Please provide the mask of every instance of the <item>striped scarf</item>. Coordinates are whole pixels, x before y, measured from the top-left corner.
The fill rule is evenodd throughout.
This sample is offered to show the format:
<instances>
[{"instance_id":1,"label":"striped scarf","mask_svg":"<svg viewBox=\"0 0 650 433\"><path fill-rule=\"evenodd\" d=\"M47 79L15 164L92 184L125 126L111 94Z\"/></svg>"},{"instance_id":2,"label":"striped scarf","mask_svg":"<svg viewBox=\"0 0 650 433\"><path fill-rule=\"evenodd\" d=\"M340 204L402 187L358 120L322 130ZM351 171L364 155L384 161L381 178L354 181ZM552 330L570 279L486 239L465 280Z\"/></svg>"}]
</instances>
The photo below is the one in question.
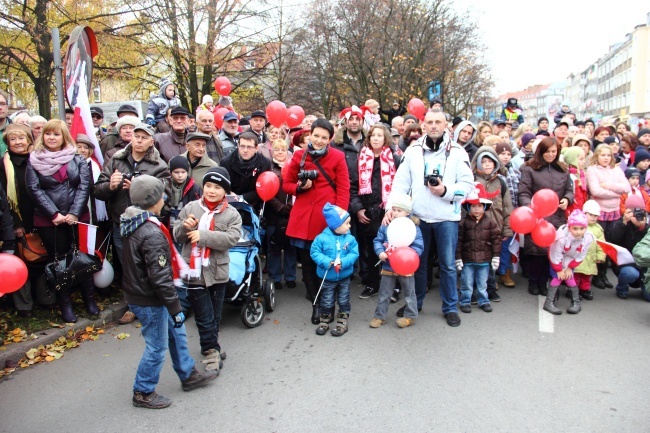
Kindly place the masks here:
<instances>
[{"instance_id":1,"label":"striped scarf","mask_svg":"<svg viewBox=\"0 0 650 433\"><path fill-rule=\"evenodd\" d=\"M389 196L391 191L392 181L396 171L395 164L393 158L393 153L390 147L384 147L379 155L380 165L381 189L381 194L382 200L381 207L385 208ZM373 190L372 180L372 176L374 161L374 153L370 147L364 146L360 151L358 159L359 195L364 195L371 194Z\"/></svg>"}]
</instances>

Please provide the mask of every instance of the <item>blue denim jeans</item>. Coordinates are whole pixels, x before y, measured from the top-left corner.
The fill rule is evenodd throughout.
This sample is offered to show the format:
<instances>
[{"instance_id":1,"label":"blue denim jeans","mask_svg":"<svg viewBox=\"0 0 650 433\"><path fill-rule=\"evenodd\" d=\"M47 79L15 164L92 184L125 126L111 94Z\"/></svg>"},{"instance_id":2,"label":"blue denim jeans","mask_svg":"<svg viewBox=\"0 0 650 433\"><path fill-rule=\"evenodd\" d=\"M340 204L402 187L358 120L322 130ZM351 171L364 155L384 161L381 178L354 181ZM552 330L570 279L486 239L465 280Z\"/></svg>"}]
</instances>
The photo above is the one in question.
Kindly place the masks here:
<instances>
[{"instance_id":1,"label":"blue denim jeans","mask_svg":"<svg viewBox=\"0 0 650 433\"><path fill-rule=\"evenodd\" d=\"M417 318L418 314L417 307L417 302L414 289L414 277L382 275L378 296L378 304L374 313L374 317L385 320L387 315L391 296L398 280L400 282L402 291L406 302L404 317L411 318Z\"/></svg>"},{"instance_id":2,"label":"blue denim jeans","mask_svg":"<svg viewBox=\"0 0 650 433\"><path fill-rule=\"evenodd\" d=\"M506 240L502 242L502 245L500 257L500 264L496 274L504 275L508 269L512 269L511 258L511 254L508 248L513 238L512 236L506 239Z\"/></svg>"},{"instance_id":3,"label":"blue denim jeans","mask_svg":"<svg viewBox=\"0 0 650 433\"><path fill-rule=\"evenodd\" d=\"M450 221L431 223L421 222L419 226L423 237L424 248L423 253L420 258L420 264L415 274L415 288L417 299L417 308L421 309L426 292L427 282L427 259L431 249L431 245L435 242L437 249L440 272L440 281L439 290L442 302L442 311L444 315L450 312L457 312L458 294L456 284L457 273L455 267L455 255L458 237L458 222Z\"/></svg>"},{"instance_id":4,"label":"blue denim jeans","mask_svg":"<svg viewBox=\"0 0 650 433\"><path fill-rule=\"evenodd\" d=\"M639 270L632 266L624 266L620 268L618 278L618 282L615 288L617 292L623 293L627 293L629 290L629 285L639 281L643 297L646 301L650 302L650 293L648 293L645 286L642 281L643 276L639 271Z\"/></svg>"},{"instance_id":5,"label":"blue denim jeans","mask_svg":"<svg viewBox=\"0 0 650 433\"><path fill-rule=\"evenodd\" d=\"M320 296L320 302L319 313L322 315L329 315L334 307L335 295L336 293L339 309L339 313L350 313L351 308L350 301L350 277L337 281L325 281L322 288Z\"/></svg>"},{"instance_id":6,"label":"blue denim jeans","mask_svg":"<svg viewBox=\"0 0 650 433\"><path fill-rule=\"evenodd\" d=\"M138 318L142 325L140 330L146 344L145 349L137 370L133 388L134 392L150 393L155 391L165 359L167 349L169 349L174 369L181 381L188 379L194 367L195 362L189 353L186 330L184 325L180 328L173 328L173 320L164 306L145 307L129 304L129 308Z\"/></svg>"},{"instance_id":7,"label":"blue denim jeans","mask_svg":"<svg viewBox=\"0 0 650 433\"><path fill-rule=\"evenodd\" d=\"M210 349L214 349L221 350L218 340L219 324L221 319L226 288L226 283L216 284L207 288L188 288L189 300L195 315L195 320L199 333L200 344L202 353Z\"/></svg>"},{"instance_id":8,"label":"blue denim jeans","mask_svg":"<svg viewBox=\"0 0 650 433\"><path fill-rule=\"evenodd\" d=\"M270 240L275 232L277 226L273 225L268 225L266 234L267 244L267 264L268 274L272 281L281 283L283 274L285 281L296 281L296 266L297 258L296 247L288 245L281 247L271 245Z\"/></svg>"},{"instance_id":9,"label":"blue denim jeans","mask_svg":"<svg viewBox=\"0 0 650 433\"><path fill-rule=\"evenodd\" d=\"M461 273L461 294L460 305L470 305L473 288L475 285L476 287L477 298L479 306L487 304L490 304L487 291L487 281L491 268L489 264L485 263L465 263Z\"/></svg>"}]
</instances>

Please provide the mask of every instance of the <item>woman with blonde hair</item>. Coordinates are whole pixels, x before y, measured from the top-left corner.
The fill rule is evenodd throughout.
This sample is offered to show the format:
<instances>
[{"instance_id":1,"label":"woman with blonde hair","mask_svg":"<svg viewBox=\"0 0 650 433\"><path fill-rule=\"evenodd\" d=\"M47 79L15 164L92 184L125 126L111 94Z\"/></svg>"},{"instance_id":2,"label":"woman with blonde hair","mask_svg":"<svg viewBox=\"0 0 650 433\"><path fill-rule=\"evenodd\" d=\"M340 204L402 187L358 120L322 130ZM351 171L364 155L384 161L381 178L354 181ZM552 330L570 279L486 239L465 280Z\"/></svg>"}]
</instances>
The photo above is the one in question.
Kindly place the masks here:
<instances>
[{"instance_id":1,"label":"woman with blonde hair","mask_svg":"<svg viewBox=\"0 0 650 433\"><path fill-rule=\"evenodd\" d=\"M65 123L57 118L46 123L41 134L35 144L26 169L26 180L27 190L35 205L34 214L34 224L49 255L63 257L77 241L75 234L77 222L89 223L91 216L87 207L91 184L91 178L89 168L84 157L76 154L77 149ZM72 323L76 322L77 318L73 311L70 293L66 288L56 292L63 320ZM78 283L89 314L95 315L99 313L94 297L95 289L91 278Z\"/></svg>"},{"instance_id":2,"label":"woman with blonde hair","mask_svg":"<svg viewBox=\"0 0 650 433\"><path fill-rule=\"evenodd\" d=\"M526 123L523 123L519 125L514 134L512 135L512 139L517 145L519 148L521 145L521 139L525 133L532 132L533 132L534 128L530 125Z\"/></svg>"},{"instance_id":3,"label":"woman with blonde hair","mask_svg":"<svg viewBox=\"0 0 650 433\"><path fill-rule=\"evenodd\" d=\"M476 136L475 136L474 140L477 147L480 147L484 145L484 142L487 137L493 135L492 130L492 126L488 121L482 121L478 123Z\"/></svg>"}]
</instances>

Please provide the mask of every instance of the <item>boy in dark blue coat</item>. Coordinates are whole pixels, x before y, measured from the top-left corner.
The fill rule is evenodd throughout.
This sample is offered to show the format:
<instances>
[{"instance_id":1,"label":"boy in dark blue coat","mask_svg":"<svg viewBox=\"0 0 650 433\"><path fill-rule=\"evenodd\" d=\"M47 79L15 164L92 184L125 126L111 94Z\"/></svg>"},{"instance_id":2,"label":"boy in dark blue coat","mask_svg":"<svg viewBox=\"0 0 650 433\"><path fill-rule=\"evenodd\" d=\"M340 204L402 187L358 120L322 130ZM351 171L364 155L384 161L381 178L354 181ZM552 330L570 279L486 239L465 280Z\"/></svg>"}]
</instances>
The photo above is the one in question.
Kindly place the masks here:
<instances>
[{"instance_id":1,"label":"boy in dark blue coat","mask_svg":"<svg viewBox=\"0 0 650 433\"><path fill-rule=\"evenodd\" d=\"M382 225L374 241L374 251L382 262L381 281L378 298L378 304L374 316L370 324L370 328L377 328L384 324L396 281L398 279L405 296L406 306L403 317L397 318L397 325L401 328L411 326L418 315L414 275L397 275L390 266L390 259L386 251L389 247L387 233L387 226ZM412 211L412 198L406 194L391 194L393 217L410 217L416 225L416 237L409 247L415 250L418 255L422 254L424 245L421 232L418 226L419 218L410 215Z\"/></svg>"},{"instance_id":2,"label":"boy in dark blue coat","mask_svg":"<svg viewBox=\"0 0 650 433\"><path fill-rule=\"evenodd\" d=\"M337 300L339 307L336 327L330 332L334 336L340 336L347 332L350 309L350 278L354 270L354 264L359 256L357 240L350 233L350 216L348 212L337 206L331 205L328 201L323 208L323 214L328 226L313 241L310 252L312 258L316 264L318 277L323 278L322 291L319 311L320 315L320 324L316 331L317 335L324 335L329 328L334 301L334 294L338 293Z\"/></svg>"}]
</instances>

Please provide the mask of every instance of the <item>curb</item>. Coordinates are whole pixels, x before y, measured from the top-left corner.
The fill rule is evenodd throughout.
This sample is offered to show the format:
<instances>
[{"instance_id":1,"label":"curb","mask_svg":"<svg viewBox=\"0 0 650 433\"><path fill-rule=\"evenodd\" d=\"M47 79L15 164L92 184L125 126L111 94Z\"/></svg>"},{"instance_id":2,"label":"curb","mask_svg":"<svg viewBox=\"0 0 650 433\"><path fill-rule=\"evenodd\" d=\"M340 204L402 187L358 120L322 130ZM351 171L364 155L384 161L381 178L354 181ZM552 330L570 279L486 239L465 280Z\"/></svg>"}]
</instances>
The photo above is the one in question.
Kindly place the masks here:
<instances>
[{"instance_id":1,"label":"curb","mask_svg":"<svg viewBox=\"0 0 650 433\"><path fill-rule=\"evenodd\" d=\"M118 303L109 305L105 310L101 311L98 319L81 318L75 323L70 326L67 325L63 328L51 328L34 334L38 336L37 339L9 345L5 346L6 350L0 351L0 368L4 368L5 364L7 360L18 362L21 358L25 356L25 352L40 345L47 345L52 343L62 336L67 337L69 329L77 330L84 329L88 326L102 327L112 322L116 322L126 311L128 308L125 300Z\"/></svg>"}]
</instances>

